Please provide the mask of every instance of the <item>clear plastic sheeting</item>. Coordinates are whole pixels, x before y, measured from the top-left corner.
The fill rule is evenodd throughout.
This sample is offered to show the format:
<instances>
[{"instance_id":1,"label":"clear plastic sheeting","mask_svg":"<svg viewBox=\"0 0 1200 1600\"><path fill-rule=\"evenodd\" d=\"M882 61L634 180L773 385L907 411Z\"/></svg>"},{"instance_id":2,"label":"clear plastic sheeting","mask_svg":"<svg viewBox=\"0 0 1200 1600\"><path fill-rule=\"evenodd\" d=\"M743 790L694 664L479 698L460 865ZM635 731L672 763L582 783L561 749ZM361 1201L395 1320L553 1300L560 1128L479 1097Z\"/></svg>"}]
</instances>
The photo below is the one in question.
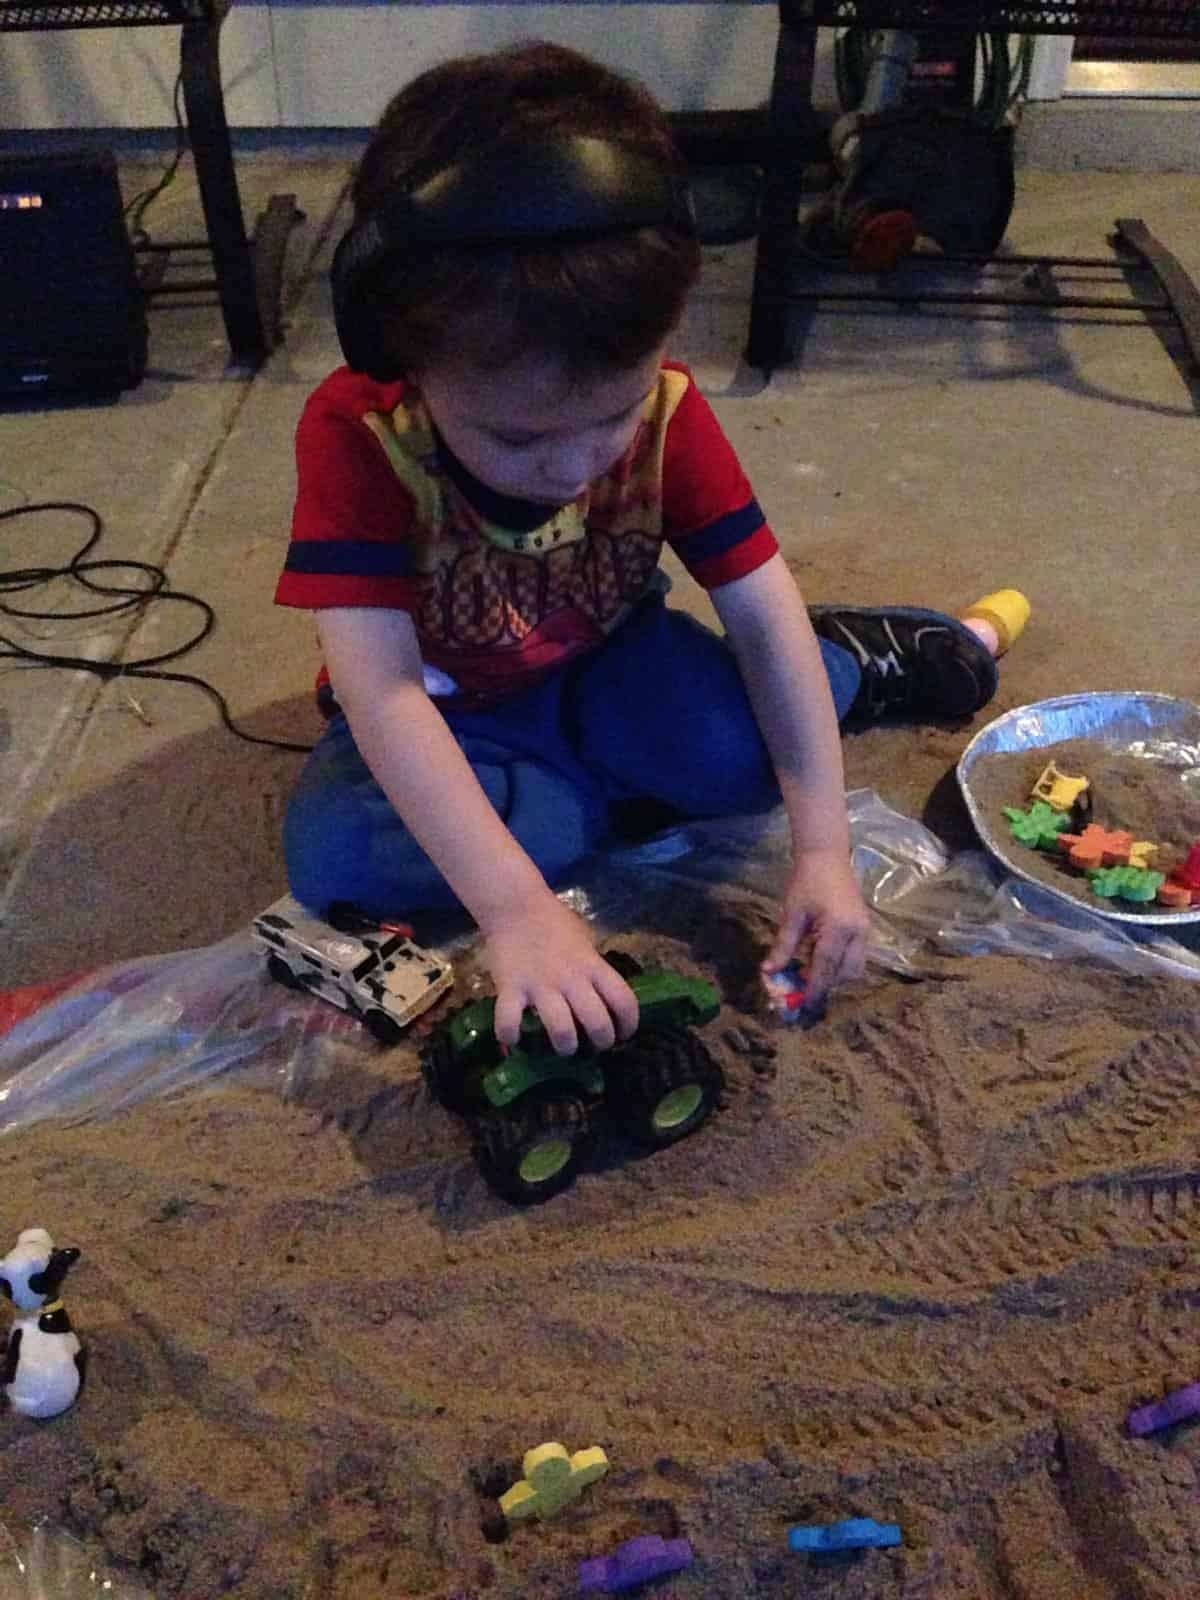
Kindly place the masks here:
<instances>
[{"instance_id":1,"label":"clear plastic sheeting","mask_svg":"<svg viewBox=\"0 0 1200 1600\"><path fill-rule=\"evenodd\" d=\"M152 1600L151 1591L113 1575L96 1563L84 1545L65 1532L40 1523L31 1530L10 1529L0 1521L0 1600L102 1600Z\"/></svg>"},{"instance_id":2,"label":"clear plastic sheeting","mask_svg":"<svg viewBox=\"0 0 1200 1600\"><path fill-rule=\"evenodd\" d=\"M576 891L575 906L608 937L648 923L667 932L695 923L697 900L719 900L732 910L738 903L752 905L766 922L775 919L791 867L790 833L785 812L780 808L764 815L696 822L672 829L639 846L611 852L601 859L590 878ZM941 843L922 825L886 807L871 790L859 790L847 795L854 867L868 904L877 909L898 900L910 889L944 869L947 857ZM878 966L907 974L920 972L923 941L909 934L902 924L875 915L868 958Z\"/></svg>"},{"instance_id":3,"label":"clear plastic sheeting","mask_svg":"<svg viewBox=\"0 0 1200 1600\"><path fill-rule=\"evenodd\" d=\"M1184 943L1159 927L1123 924L1010 872L985 850L970 850L950 856L941 841L920 823L889 808L874 791L862 789L847 794L853 864L873 918L867 957L870 964L917 978L927 969L929 956L1007 954L1043 959L1085 960L1133 974L1200 978L1200 956L1193 926L1183 930ZM769 912L785 881L790 861L790 837L785 814L779 809L765 817L692 823L644 846L608 857L589 912L602 925L635 914L640 888L666 879L678 897L693 888L760 899Z\"/></svg>"},{"instance_id":4,"label":"clear plastic sheeting","mask_svg":"<svg viewBox=\"0 0 1200 1600\"><path fill-rule=\"evenodd\" d=\"M379 1047L359 1024L328 1003L284 989L271 981L247 929L209 947L123 963L91 974L0 1039L0 1132L10 1132L50 1117L101 1118L149 1097L164 1096L238 1070L238 1081L272 1085L287 1097L305 1082L331 1074L344 1059L378 1054ZM875 966L916 979L932 969L934 957L994 954L1086 961L1132 974L1200 978L1200 953L1161 929L1122 925L1009 873L982 849L951 856L924 825L891 809L870 789L847 795L854 866L873 916L868 959ZM770 926L790 867L790 839L785 814L779 809L764 816L700 822L667 831L644 844L604 854L562 896L608 940L644 928L682 937L712 912L747 910ZM455 964L457 1001L468 999L485 983L475 937L461 930L441 944L422 938Z\"/></svg>"},{"instance_id":5,"label":"clear plastic sheeting","mask_svg":"<svg viewBox=\"0 0 1200 1600\"><path fill-rule=\"evenodd\" d=\"M55 1116L90 1118L110 1115L147 1098L167 1096L238 1068L253 1072L256 1081L275 1080L285 1093L299 1076L322 1071L335 1060L340 1040L358 1045L365 1030L333 1005L285 990L267 976L264 956L245 929L211 946L133 960L97 970L16 1026L0 1042L0 1134Z\"/></svg>"}]
</instances>

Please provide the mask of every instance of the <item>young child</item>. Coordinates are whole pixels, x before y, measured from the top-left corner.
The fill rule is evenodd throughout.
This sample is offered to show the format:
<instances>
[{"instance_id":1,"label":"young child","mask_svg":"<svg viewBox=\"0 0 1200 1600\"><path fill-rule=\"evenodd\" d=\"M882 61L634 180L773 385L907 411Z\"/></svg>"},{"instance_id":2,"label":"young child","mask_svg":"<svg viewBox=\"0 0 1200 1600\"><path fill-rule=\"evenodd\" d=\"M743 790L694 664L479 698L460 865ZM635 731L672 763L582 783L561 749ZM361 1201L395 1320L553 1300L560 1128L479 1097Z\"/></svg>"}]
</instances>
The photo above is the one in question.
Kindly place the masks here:
<instances>
[{"instance_id":1,"label":"young child","mask_svg":"<svg viewBox=\"0 0 1200 1600\"><path fill-rule=\"evenodd\" d=\"M292 892L317 912L343 899L378 917L462 905L480 927L497 995L496 1034L513 1043L524 1006L535 1006L560 1053L575 1049L581 1028L600 1049L637 1028L636 998L552 887L637 811L675 818L761 812L783 802L793 838L793 865L765 972L782 969L803 937L812 944L808 1005L863 970L868 917L849 859L839 720L967 716L989 701L997 681L985 623L969 626L934 611L805 606L733 451L685 368L663 357L701 262L683 169L661 112L642 88L571 50L538 43L440 65L414 80L390 102L354 177L354 222L335 258L332 290L346 362L315 390L299 422L294 532L276 600L316 611L329 724L290 801L284 843ZM709 593L726 637L665 606L657 561L665 540Z\"/></svg>"}]
</instances>

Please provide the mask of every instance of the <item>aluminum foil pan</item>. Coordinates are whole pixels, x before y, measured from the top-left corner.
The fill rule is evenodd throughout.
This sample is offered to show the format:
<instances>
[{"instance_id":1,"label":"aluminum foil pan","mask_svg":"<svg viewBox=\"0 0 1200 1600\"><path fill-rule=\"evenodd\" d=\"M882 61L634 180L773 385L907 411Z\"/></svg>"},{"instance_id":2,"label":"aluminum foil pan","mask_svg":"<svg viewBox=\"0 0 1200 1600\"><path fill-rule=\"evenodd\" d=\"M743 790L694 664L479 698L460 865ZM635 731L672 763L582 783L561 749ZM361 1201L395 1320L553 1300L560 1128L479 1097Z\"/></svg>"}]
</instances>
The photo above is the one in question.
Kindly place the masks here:
<instances>
[{"instance_id":1,"label":"aluminum foil pan","mask_svg":"<svg viewBox=\"0 0 1200 1600\"><path fill-rule=\"evenodd\" d=\"M985 847L1009 872L1076 910L1082 900L1055 888L1025 870L1020 859L1024 848L994 833L972 789L972 774L979 760L986 755L1034 750L1070 739L1087 738L1100 741L1117 752L1167 764L1180 770L1182 781L1200 787L1200 705L1161 694L1134 692L1112 692L1064 696L1019 707L990 722L968 744L957 765L958 784L975 827ZM1095 896L1086 902L1089 909L1109 920L1131 924L1175 926L1200 921L1200 906L1185 910L1114 910L1109 902Z\"/></svg>"}]
</instances>

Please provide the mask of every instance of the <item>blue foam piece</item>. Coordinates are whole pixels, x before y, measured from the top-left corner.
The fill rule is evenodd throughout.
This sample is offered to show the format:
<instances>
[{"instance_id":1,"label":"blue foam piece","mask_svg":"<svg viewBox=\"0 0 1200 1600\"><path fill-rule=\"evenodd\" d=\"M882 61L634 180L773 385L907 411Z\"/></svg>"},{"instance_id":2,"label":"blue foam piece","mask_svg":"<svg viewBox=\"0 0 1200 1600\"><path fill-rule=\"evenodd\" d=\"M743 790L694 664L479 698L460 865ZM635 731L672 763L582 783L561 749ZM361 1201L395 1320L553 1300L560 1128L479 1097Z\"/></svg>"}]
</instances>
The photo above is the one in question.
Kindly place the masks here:
<instances>
[{"instance_id":1,"label":"blue foam piece","mask_svg":"<svg viewBox=\"0 0 1200 1600\"><path fill-rule=\"evenodd\" d=\"M870 1548L889 1548L901 1545L901 1532L899 1525L892 1523L882 1524L871 1518L852 1518L826 1526L806 1525L793 1527L788 1533L789 1548L794 1552L823 1552Z\"/></svg>"}]
</instances>

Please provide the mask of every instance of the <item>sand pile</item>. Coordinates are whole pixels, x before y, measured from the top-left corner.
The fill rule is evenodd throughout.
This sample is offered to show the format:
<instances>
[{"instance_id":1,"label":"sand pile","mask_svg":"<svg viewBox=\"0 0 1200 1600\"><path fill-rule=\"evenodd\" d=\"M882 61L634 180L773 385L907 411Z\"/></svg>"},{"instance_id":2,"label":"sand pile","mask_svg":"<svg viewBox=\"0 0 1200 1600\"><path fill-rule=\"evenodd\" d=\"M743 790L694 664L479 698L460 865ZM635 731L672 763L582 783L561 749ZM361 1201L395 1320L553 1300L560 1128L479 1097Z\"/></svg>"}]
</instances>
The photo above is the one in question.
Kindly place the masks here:
<instances>
[{"instance_id":1,"label":"sand pile","mask_svg":"<svg viewBox=\"0 0 1200 1600\"><path fill-rule=\"evenodd\" d=\"M1011 841L1005 807L1028 807L1032 788L1050 760L1063 772L1089 778L1090 820L1109 830L1127 830L1137 840L1148 840L1159 846L1152 865L1164 874L1186 859L1191 846L1200 838L1200 786L1195 768L1140 757L1093 739L1078 738L1030 750L987 754L979 758L972 770L972 789L994 839L1004 841L1007 858L1025 873L1094 908L1098 903L1085 876L1071 869L1059 852L1033 849ZM1140 909L1127 902L1117 902L1116 909L1128 912ZM1164 907L1153 903L1141 909L1164 915Z\"/></svg>"},{"instance_id":2,"label":"sand pile","mask_svg":"<svg viewBox=\"0 0 1200 1600\"><path fill-rule=\"evenodd\" d=\"M1200 1377L1199 1022L1196 986L1002 958L954 962L918 985L890 980L841 999L813 1031L778 1031L755 1004L750 959L647 936L623 947L717 981L730 1003L704 1033L729 1077L727 1108L692 1140L643 1159L613 1142L571 1191L530 1212L505 1207L476 1176L463 1129L427 1097L413 1047L366 1051L293 1104L236 1079L125 1113L103 1126L43 1125L0 1142L6 1232L37 1222L84 1251L65 1298L92 1354L84 1400L48 1425L0 1416L0 1500L6 1518L51 1516L136 1568L161 1599L541 1600L575 1593L577 1563L639 1533L685 1534L697 1552L693 1569L659 1588L680 1600L792 1595L1002 1600L1183 1600L1200 1574L1200 1433L1131 1441L1122 1428L1127 1409ZM520 1525L502 1545L483 1539L484 1492L513 1480L525 1448L549 1439L607 1450L612 1472L554 1523ZM787 1553L787 1526L858 1515L900 1522L905 1546L832 1563Z\"/></svg>"}]
</instances>

